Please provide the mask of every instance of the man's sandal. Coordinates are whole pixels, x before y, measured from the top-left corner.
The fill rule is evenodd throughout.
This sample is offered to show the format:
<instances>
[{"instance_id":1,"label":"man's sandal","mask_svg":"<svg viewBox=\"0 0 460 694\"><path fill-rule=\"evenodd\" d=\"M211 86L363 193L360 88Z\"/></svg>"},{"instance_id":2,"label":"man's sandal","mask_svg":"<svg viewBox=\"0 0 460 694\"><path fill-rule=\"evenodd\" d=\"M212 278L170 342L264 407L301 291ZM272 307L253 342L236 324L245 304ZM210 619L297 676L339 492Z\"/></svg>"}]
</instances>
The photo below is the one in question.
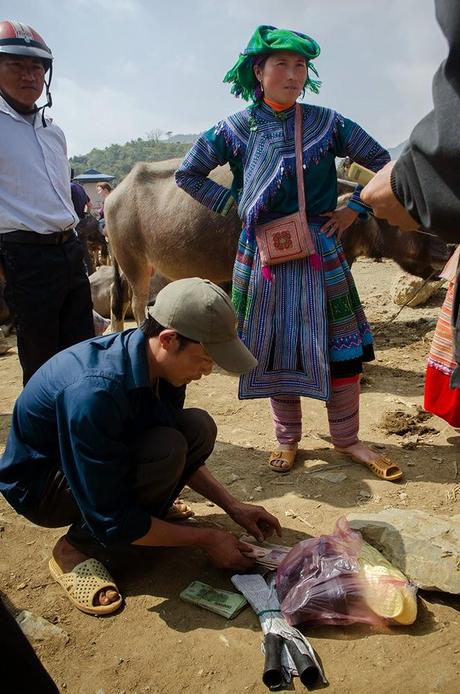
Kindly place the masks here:
<instances>
[{"instance_id":1,"label":"man's sandal","mask_svg":"<svg viewBox=\"0 0 460 694\"><path fill-rule=\"evenodd\" d=\"M401 479L403 475L403 473L401 469L387 457L380 455L376 458L366 462L357 457L346 450L335 447L336 451L352 458L354 461L366 466L379 478L388 481L397 481Z\"/></svg>"},{"instance_id":2,"label":"man's sandal","mask_svg":"<svg viewBox=\"0 0 460 694\"><path fill-rule=\"evenodd\" d=\"M297 452L297 448L292 450L283 450L273 451L270 455L269 462L268 464L270 469L278 473L288 473L292 468L294 464L295 459ZM279 463L286 463L282 468Z\"/></svg>"},{"instance_id":3,"label":"man's sandal","mask_svg":"<svg viewBox=\"0 0 460 694\"><path fill-rule=\"evenodd\" d=\"M165 520L170 521L179 521L186 520L190 518L195 516L195 513L189 505L181 499L176 499L168 511L166 515Z\"/></svg>"},{"instance_id":4,"label":"man's sandal","mask_svg":"<svg viewBox=\"0 0 460 694\"><path fill-rule=\"evenodd\" d=\"M97 594L102 590L112 589L120 595L119 591L112 577L105 567L97 560L93 558L88 559L74 567L70 572L64 573L55 560L51 558L49 562L49 568L51 575L64 589L70 601L82 612L93 615L104 615L116 611L121 605L123 601L122 597L108 605L94 605L94 600Z\"/></svg>"}]
</instances>

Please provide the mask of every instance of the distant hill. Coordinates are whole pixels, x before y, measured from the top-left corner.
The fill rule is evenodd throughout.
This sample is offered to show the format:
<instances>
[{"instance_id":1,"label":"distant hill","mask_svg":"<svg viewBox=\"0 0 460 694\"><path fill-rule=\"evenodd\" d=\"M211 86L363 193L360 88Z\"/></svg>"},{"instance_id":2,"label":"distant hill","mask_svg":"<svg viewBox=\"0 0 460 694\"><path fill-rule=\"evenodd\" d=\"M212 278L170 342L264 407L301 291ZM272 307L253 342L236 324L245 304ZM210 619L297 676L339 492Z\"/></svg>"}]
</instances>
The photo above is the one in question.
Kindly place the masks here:
<instances>
[{"instance_id":1,"label":"distant hill","mask_svg":"<svg viewBox=\"0 0 460 694\"><path fill-rule=\"evenodd\" d=\"M173 142L178 143L187 143L191 144L195 142L199 135L194 133L190 133L188 134L178 134L170 136L167 141L169 143Z\"/></svg>"},{"instance_id":2,"label":"distant hill","mask_svg":"<svg viewBox=\"0 0 460 694\"><path fill-rule=\"evenodd\" d=\"M197 135L188 135L177 135L167 140L163 140L139 138L128 142L123 145L113 144L103 149L92 149L88 154L75 156L70 159L70 165L75 171L75 176L89 169L93 168L116 177L116 182L120 182L138 161L158 161L182 157L186 154Z\"/></svg>"}]
</instances>

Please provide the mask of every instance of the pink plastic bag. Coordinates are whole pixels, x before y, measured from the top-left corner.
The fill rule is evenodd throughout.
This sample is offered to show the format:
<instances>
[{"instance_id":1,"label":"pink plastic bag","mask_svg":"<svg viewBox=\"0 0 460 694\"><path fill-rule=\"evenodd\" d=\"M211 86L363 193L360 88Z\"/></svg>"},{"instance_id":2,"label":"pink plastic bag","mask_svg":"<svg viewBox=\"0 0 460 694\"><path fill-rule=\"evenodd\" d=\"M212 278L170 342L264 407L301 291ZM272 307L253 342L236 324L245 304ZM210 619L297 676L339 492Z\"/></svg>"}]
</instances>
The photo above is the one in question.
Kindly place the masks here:
<instances>
[{"instance_id":1,"label":"pink plastic bag","mask_svg":"<svg viewBox=\"0 0 460 694\"><path fill-rule=\"evenodd\" d=\"M387 621L371 609L364 598L366 583L358 560L363 544L360 533L351 529L345 517L338 520L333 534L310 539L299 543L290 551L277 570L276 585L282 612L289 624L293 625L302 623L315 624L345 625L354 623L381 624ZM387 581L402 587L408 585L407 581L386 577L382 577L382 585Z\"/></svg>"}]
</instances>

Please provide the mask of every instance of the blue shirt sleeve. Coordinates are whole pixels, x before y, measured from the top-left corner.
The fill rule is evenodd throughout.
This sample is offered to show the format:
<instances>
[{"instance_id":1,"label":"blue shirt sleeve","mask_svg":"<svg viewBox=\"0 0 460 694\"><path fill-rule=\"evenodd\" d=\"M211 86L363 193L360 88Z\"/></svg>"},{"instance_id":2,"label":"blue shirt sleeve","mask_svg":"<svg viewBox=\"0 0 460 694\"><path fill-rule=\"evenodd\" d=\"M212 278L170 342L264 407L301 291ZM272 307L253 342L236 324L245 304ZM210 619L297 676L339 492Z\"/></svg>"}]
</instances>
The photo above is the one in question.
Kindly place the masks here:
<instances>
[{"instance_id":1,"label":"blue shirt sleeve","mask_svg":"<svg viewBox=\"0 0 460 694\"><path fill-rule=\"evenodd\" d=\"M124 393L110 379L99 376L91 376L75 384L68 386L58 394L56 405L60 452L63 470L73 495L90 530L102 544L121 543L129 544L145 535L150 528L151 520L150 514L135 501L132 485L133 465L130 451L122 438L129 406Z\"/></svg>"}]
</instances>

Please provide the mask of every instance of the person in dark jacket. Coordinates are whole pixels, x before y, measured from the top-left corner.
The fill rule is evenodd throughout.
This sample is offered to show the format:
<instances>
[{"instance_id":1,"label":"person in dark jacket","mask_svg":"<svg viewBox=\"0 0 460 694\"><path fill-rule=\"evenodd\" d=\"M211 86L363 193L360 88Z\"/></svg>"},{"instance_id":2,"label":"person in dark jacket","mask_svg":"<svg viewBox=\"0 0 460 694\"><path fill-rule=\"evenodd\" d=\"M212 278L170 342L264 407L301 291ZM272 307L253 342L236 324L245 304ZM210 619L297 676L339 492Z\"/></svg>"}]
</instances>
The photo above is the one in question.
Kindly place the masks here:
<instances>
[{"instance_id":1,"label":"person in dark jacket","mask_svg":"<svg viewBox=\"0 0 460 694\"><path fill-rule=\"evenodd\" d=\"M92 208L92 203L84 187L74 180L74 169L71 169L71 196L73 205L80 221L85 217L85 213Z\"/></svg>"},{"instance_id":2,"label":"person in dark jacket","mask_svg":"<svg viewBox=\"0 0 460 694\"><path fill-rule=\"evenodd\" d=\"M415 126L408 143L397 162L392 162L382 169L361 192L363 202L372 207L376 216L386 218L392 224L408 231L421 227L436 234L446 241L455 244L460 244L460 140L458 136L458 125L460 118L460 3L456 0L436 0L436 14L438 22L448 41L448 55L434 76L433 93L434 109ZM456 289L453 302L452 319L454 330L454 349L457 366L452 375L451 386L460 389L460 272L457 270Z\"/></svg>"},{"instance_id":3,"label":"person in dark jacket","mask_svg":"<svg viewBox=\"0 0 460 694\"><path fill-rule=\"evenodd\" d=\"M205 410L183 407L186 384L212 372L213 364L240 374L254 368L258 363L236 335L236 315L226 292L205 279L190 278L171 283L160 292L142 327L86 341L57 353L35 373L16 402L5 452L0 461L0 491L16 511L41 527L71 526L67 533L58 540L49 563L51 573L77 608L93 615L115 611L123 603L117 587L104 564L114 566L121 561L134 561L149 548L162 547L197 547L204 550L217 567L244 571L254 563L243 555L244 547L232 534L224 530L173 524L168 519L168 510L185 484L223 509L231 519L261 540L280 530L279 521L260 506L239 502L215 479L205 464L213 449L216 437L216 424Z\"/></svg>"}]
</instances>

